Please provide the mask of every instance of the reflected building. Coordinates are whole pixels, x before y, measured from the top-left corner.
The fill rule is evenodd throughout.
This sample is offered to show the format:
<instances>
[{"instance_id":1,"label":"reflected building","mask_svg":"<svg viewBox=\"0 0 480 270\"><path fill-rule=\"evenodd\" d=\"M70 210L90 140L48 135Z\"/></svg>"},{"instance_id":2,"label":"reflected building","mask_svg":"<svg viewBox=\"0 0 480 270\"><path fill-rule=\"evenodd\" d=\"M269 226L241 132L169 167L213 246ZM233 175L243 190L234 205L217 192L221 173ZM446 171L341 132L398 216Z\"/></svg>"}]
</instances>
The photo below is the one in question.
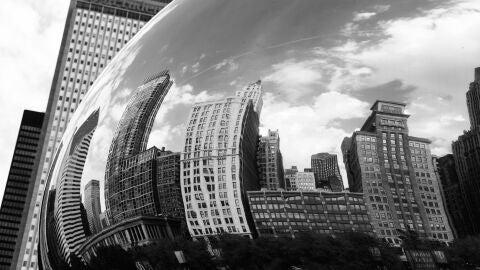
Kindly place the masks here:
<instances>
[{"instance_id":1,"label":"reflected building","mask_svg":"<svg viewBox=\"0 0 480 270\"><path fill-rule=\"evenodd\" d=\"M297 190L296 183L296 176L298 171L297 166L293 166L289 169L285 169L284 173L285 185L284 185L286 190L289 191L293 191Z\"/></svg>"},{"instance_id":2,"label":"reflected building","mask_svg":"<svg viewBox=\"0 0 480 270\"><path fill-rule=\"evenodd\" d=\"M312 172L297 172L294 179L295 184L294 187L296 189L291 188L291 190L304 191L308 191L308 190L312 191L316 189L314 173Z\"/></svg>"},{"instance_id":3,"label":"reflected building","mask_svg":"<svg viewBox=\"0 0 480 270\"><path fill-rule=\"evenodd\" d=\"M395 245L401 244L397 230L416 230L420 236L447 242L454 239L447 218L441 197L439 182L434 171L430 149L430 141L426 139L410 136L408 131L407 122L409 115L405 114L406 104L387 101L376 101L371 108L372 112L360 130L353 133L350 146L344 159L347 163L346 167L351 171L350 191L357 192L363 192L365 201L376 235Z\"/></svg>"},{"instance_id":4,"label":"reflected building","mask_svg":"<svg viewBox=\"0 0 480 270\"><path fill-rule=\"evenodd\" d=\"M337 157L335 154L323 153L319 153L311 156L311 168L314 173L317 188L329 189L333 191L343 191L344 187L338 164Z\"/></svg>"},{"instance_id":5,"label":"reflected building","mask_svg":"<svg viewBox=\"0 0 480 270\"><path fill-rule=\"evenodd\" d=\"M58 181L56 183L56 195L54 209L54 213L56 224L56 232L58 240L58 246L60 254L65 258L67 263L70 263L70 257L79 255L77 252L80 245L84 242L89 231L85 230L89 228L88 223L85 218L86 214L81 201L80 187L83 170L91 140L98 123L99 111L97 110L78 128L72 138L66 151L66 156L61 164Z\"/></svg>"},{"instance_id":6,"label":"reflected building","mask_svg":"<svg viewBox=\"0 0 480 270\"><path fill-rule=\"evenodd\" d=\"M41 131L42 126L44 119L44 113L24 110L18 133L11 164L6 183L0 210L0 270L18 269L14 262L14 258L18 257L21 246L20 246L23 233L29 229L26 223L28 208L35 183L35 174L38 168L41 146L43 141Z\"/></svg>"},{"instance_id":7,"label":"reflected building","mask_svg":"<svg viewBox=\"0 0 480 270\"><path fill-rule=\"evenodd\" d=\"M198 103L193 106L188 120L184 147L181 159L181 176L182 192L185 208L187 223L191 236L195 238L218 234L225 232L251 236L254 232L247 202L246 191L260 189L256 161L256 154L258 139L259 113L262 102L260 80L237 92L235 96L216 101Z\"/></svg>"},{"instance_id":8,"label":"reflected building","mask_svg":"<svg viewBox=\"0 0 480 270\"><path fill-rule=\"evenodd\" d=\"M282 155L280 149L280 140L278 130L274 131L268 130L268 136L261 136L259 139L259 143L257 151L257 161L261 188L265 188L269 190L275 190L279 188L284 188L284 177L283 160Z\"/></svg>"},{"instance_id":9,"label":"reflected building","mask_svg":"<svg viewBox=\"0 0 480 270\"><path fill-rule=\"evenodd\" d=\"M157 154L156 160L157 172L156 182L158 195L159 206L157 212L157 214L170 217L184 218L185 213L184 212L183 201L181 192L180 175L180 153L165 150L162 148Z\"/></svg>"},{"instance_id":10,"label":"reflected building","mask_svg":"<svg viewBox=\"0 0 480 270\"><path fill-rule=\"evenodd\" d=\"M470 130L465 131L463 135L459 136L457 140L452 143L453 154L455 162L455 166L459 180L459 185L462 196L466 206L467 217L464 225L465 233L469 235L476 235L480 233L480 145L480 67L475 68L474 81L470 83L466 96L468 110L470 122Z\"/></svg>"},{"instance_id":11,"label":"reflected building","mask_svg":"<svg viewBox=\"0 0 480 270\"><path fill-rule=\"evenodd\" d=\"M33 232L27 231L23 234L22 249L19 257L15 259L16 269L37 269L37 257L28 238L33 237L36 242L38 235L38 219L35 215L40 211L40 206L45 188L44 184L55 153L59 147L60 141L70 119L85 95L95 80L127 42L133 38L136 34L151 18L171 1L167 0L133 0L125 1L103 0L71 0L66 18L65 26L49 96L45 119L45 143L42 150L41 163L37 176L33 199L30 202L28 217L28 228L34 228Z\"/></svg>"},{"instance_id":12,"label":"reflected building","mask_svg":"<svg viewBox=\"0 0 480 270\"><path fill-rule=\"evenodd\" d=\"M100 221L101 206L100 203L100 182L97 180L90 180L86 185L84 189L83 200L85 209L87 214L88 222L90 229L90 231L94 234L100 231L102 228Z\"/></svg>"},{"instance_id":13,"label":"reflected building","mask_svg":"<svg viewBox=\"0 0 480 270\"><path fill-rule=\"evenodd\" d=\"M168 71L163 71L146 79L133 95L124 111L114 134L110 148L105 171L105 194L106 210L110 223L114 224L127 218L139 215L155 215L158 204L156 177L156 158L159 150L155 147L146 150L149 135L157 112L164 98L172 84Z\"/></svg>"},{"instance_id":14,"label":"reflected building","mask_svg":"<svg viewBox=\"0 0 480 270\"><path fill-rule=\"evenodd\" d=\"M351 231L365 233L373 235L373 231L367 211L362 193L340 192L298 191L249 191L248 194L249 203L259 236L287 236L292 237L301 232L311 232L331 234L343 233Z\"/></svg>"}]
</instances>

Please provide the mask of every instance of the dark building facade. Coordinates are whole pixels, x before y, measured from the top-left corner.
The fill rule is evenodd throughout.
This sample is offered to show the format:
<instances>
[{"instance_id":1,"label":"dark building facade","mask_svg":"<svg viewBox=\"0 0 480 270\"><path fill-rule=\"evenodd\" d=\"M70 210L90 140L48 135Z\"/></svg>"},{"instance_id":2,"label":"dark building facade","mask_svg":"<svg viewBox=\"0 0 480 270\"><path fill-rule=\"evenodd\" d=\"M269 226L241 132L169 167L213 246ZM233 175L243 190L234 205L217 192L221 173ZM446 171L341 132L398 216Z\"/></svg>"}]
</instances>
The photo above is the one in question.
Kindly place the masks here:
<instances>
[{"instance_id":1,"label":"dark building facade","mask_svg":"<svg viewBox=\"0 0 480 270\"><path fill-rule=\"evenodd\" d=\"M465 229L467 229L466 233L470 235L480 234L480 144L480 66L475 71L474 81L470 83L469 89L466 94L469 116L471 125L470 130L465 131L463 135L459 136L457 140L452 143L452 147L456 169L459 180L459 185L466 207L466 211L468 216L466 220L469 224L466 224Z\"/></svg>"},{"instance_id":2,"label":"dark building facade","mask_svg":"<svg viewBox=\"0 0 480 270\"><path fill-rule=\"evenodd\" d=\"M159 205L158 214L171 217L184 218L185 214L184 213L183 201L181 192L180 175L180 153L176 152L167 151L162 148L157 154L156 160L157 172L156 182L158 195Z\"/></svg>"},{"instance_id":3,"label":"dark building facade","mask_svg":"<svg viewBox=\"0 0 480 270\"><path fill-rule=\"evenodd\" d=\"M435 173L430 150L430 141L426 139L410 136L407 125L409 115L405 114L406 104L388 101L376 101L371 110L373 111L360 130L355 132L350 140L348 151L344 148L346 167L350 170L349 189L353 192L362 192L376 235L397 246L401 243L397 230L405 230L409 229L417 231L421 236L447 242L454 239L450 228L441 197L439 182Z\"/></svg>"},{"instance_id":4,"label":"dark building facade","mask_svg":"<svg viewBox=\"0 0 480 270\"><path fill-rule=\"evenodd\" d=\"M335 154L323 153L319 153L311 156L311 168L314 173L315 177L316 184L316 188L320 188L329 189L336 192L343 191L344 187L338 164L337 157Z\"/></svg>"},{"instance_id":5,"label":"dark building facade","mask_svg":"<svg viewBox=\"0 0 480 270\"><path fill-rule=\"evenodd\" d=\"M297 166L293 166L289 169L285 169L284 174L285 183L284 186L285 190L290 191L295 191L296 189L296 175L298 171Z\"/></svg>"},{"instance_id":6,"label":"dark building facade","mask_svg":"<svg viewBox=\"0 0 480 270\"><path fill-rule=\"evenodd\" d=\"M273 131L269 130L267 136L261 136L259 140L259 144L257 150L257 161L261 188L265 188L271 190L275 190L279 188L284 188L284 179L283 160L282 155L280 149L280 140L278 131Z\"/></svg>"},{"instance_id":7,"label":"dark building facade","mask_svg":"<svg viewBox=\"0 0 480 270\"><path fill-rule=\"evenodd\" d=\"M445 203L448 216L450 223L453 227L452 230L455 234L456 238L464 238L471 229L466 226L472 225L468 219L468 215L466 211L466 207L460 187L459 179L456 171L454 158L452 154L449 154L436 159L437 165L437 170L442 188L443 198Z\"/></svg>"},{"instance_id":8,"label":"dark building facade","mask_svg":"<svg viewBox=\"0 0 480 270\"><path fill-rule=\"evenodd\" d=\"M17 269L13 259L17 257L19 253L21 242L21 238L27 226L26 221L26 217L35 182L35 175L39 162L39 153L41 149L42 142L41 137L41 130L44 119L44 113L25 110L21 121L13 156L0 209L0 270Z\"/></svg>"},{"instance_id":9,"label":"dark building facade","mask_svg":"<svg viewBox=\"0 0 480 270\"><path fill-rule=\"evenodd\" d=\"M351 231L367 233L373 235L373 231L364 201L363 194L359 193L341 192L297 191L249 191L248 196L251 210L259 236L286 236L295 237L295 234L306 231L313 231L319 233L337 234Z\"/></svg>"},{"instance_id":10,"label":"dark building facade","mask_svg":"<svg viewBox=\"0 0 480 270\"><path fill-rule=\"evenodd\" d=\"M157 112L165 96L173 83L170 79L169 71L163 71L146 79L131 98L119 122L111 143L105 171L105 198L107 215L111 224L139 214L155 214L155 206L158 202L153 195L157 193L157 188L155 184L156 173L155 160L158 149L151 149L145 151L152 126Z\"/></svg>"}]
</instances>

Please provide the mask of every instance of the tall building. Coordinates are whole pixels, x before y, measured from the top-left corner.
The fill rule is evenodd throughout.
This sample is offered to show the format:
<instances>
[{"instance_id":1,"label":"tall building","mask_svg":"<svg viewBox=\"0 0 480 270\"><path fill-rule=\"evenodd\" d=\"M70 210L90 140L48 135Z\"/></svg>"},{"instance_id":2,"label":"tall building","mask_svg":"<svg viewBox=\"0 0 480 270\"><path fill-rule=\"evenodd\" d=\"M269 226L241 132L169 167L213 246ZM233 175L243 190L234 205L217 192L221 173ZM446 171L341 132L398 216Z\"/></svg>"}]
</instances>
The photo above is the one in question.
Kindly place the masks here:
<instances>
[{"instance_id":1,"label":"tall building","mask_svg":"<svg viewBox=\"0 0 480 270\"><path fill-rule=\"evenodd\" d=\"M284 189L288 191L293 191L297 190L296 183L296 177L298 170L296 166L293 166L289 169L285 169L284 174L285 182Z\"/></svg>"},{"instance_id":2,"label":"tall building","mask_svg":"<svg viewBox=\"0 0 480 270\"><path fill-rule=\"evenodd\" d=\"M468 219L468 215L466 211L466 206L461 192L459 180L456 171L454 158L452 153L436 159L436 164L438 175L442 189L442 195L446 208L449 220L452 227L452 231L456 234L456 238L464 238L471 229L471 228L466 227L471 225L471 223Z\"/></svg>"},{"instance_id":3,"label":"tall building","mask_svg":"<svg viewBox=\"0 0 480 270\"><path fill-rule=\"evenodd\" d=\"M465 131L463 135L459 136L457 140L452 143L452 147L456 169L459 180L459 185L466 207L467 217L465 221L470 224L465 224L466 234L471 235L475 235L480 233L480 198L478 195L480 192L480 67L476 67L475 72L474 81L470 83L469 89L466 93L469 116L471 125L470 130Z\"/></svg>"},{"instance_id":4,"label":"tall building","mask_svg":"<svg viewBox=\"0 0 480 270\"><path fill-rule=\"evenodd\" d=\"M259 143L257 151L257 161L261 188L265 188L271 190L275 190L279 188L284 188L284 179L283 160L282 155L280 151L280 140L278 131L273 131L269 130L267 136L260 136Z\"/></svg>"},{"instance_id":5,"label":"tall building","mask_svg":"<svg viewBox=\"0 0 480 270\"><path fill-rule=\"evenodd\" d=\"M251 210L259 236L288 236L293 237L300 232L311 232L332 234L349 232L352 231L365 233L373 235L373 229L366 208L362 193L340 192L296 191L249 191L248 196Z\"/></svg>"},{"instance_id":6,"label":"tall building","mask_svg":"<svg viewBox=\"0 0 480 270\"><path fill-rule=\"evenodd\" d=\"M100 200L100 182L97 180L90 180L86 185L84 189L84 194L83 203L87 214L88 222L92 235L101 231L102 227L100 220L101 209Z\"/></svg>"},{"instance_id":7,"label":"tall building","mask_svg":"<svg viewBox=\"0 0 480 270\"><path fill-rule=\"evenodd\" d=\"M19 255L21 240L24 231L28 230L26 221L29 203L32 197L33 190L35 183L35 174L38 167L42 141L41 130L44 119L44 113L25 110L22 117L12 160L5 187L4 194L0 209L0 269L3 270L17 269L14 259ZM34 213L37 217L38 212Z\"/></svg>"},{"instance_id":8,"label":"tall building","mask_svg":"<svg viewBox=\"0 0 480 270\"><path fill-rule=\"evenodd\" d=\"M192 237L197 238L226 232L230 233L250 236L254 233L253 224L249 211L246 192L250 190L260 190L259 185L256 160L256 153L258 141L259 113L261 107L261 84L257 82L246 87L234 97L228 97L222 100L194 104L187 125L185 143L181 158L181 184L188 228Z\"/></svg>"},{"instance_id":9,"label":"tall building","mask_svg":"<svg viewBox=\"0 0 480 270\"><path fill-rule=\"evenodd\" d=\"M59 251L68 264L70 264L70 257L78 255L78 249L89 234L89 227L86 218L86 212L81 201L81 194L80 189L82 174L91 140L98 124L99 110L95 110L88 118L75 132L72 139L67 145L65 158L60 167L60 170L58 174L59 178L55 184L56 194L54 208L54 218L56 222L56 231Z\"/></svg>"},{"instance_id":10,"label":"tall building","mask_svg":"<svg viewBox=\"0 0 480 270\"><path fill-rule=\"evenodd\" d=\"M185 215L181 190L180 177L180 153L165 151L163 147L158 153L156 158L157 174L156 181L159 204L158 214L165 216L183 218Z\"/></svg>"},{"instance_id":11,"label":"tall building","mask_svg":"<svg viewBox=\"0 0 480 270\"><path fill-rule=\"evenodd\" d=\"M145 151L156 114L165 96L173 83L170 79L169 71L163 71L146 79L131 98L118 124L111 143L105 171L105 199L107 216L112 224L119 222L127 218L142 214L155 214L158 206L156 179L156 160L158 149L153 147Z\"/></svg>"},{"instance_id":12,"label":"tall building","mask_svg":"<svg viewBox=\"0 0 480 270\"><path fill-rule=\"evenodd\" d=\"M38 240L38 219L35 215L39 210L45 188L47 173L52 162L55 151L59 148L60 141L66 126L78 105L97 77L116 54L157 12L167 5L170 0L134 0L124 1L102 0L71 0L68 12L49 97L44 124L45 136L45 143L42 150L40 167L37 171L33 198L29 203L29 211L27 217L27 226L22 238L22 246L19 257L15 259L16 269L37 269L36 245L31 244ZM34 241L28 242L31 237Z\"/></svg>"},{"instance_id":13,"label":"tall building","mask_svg":"<svg viewBox=\"0 0 480 270\"><path fill-rule=\"evenodd\" d=\"M418 232L421 236L442 241L452 241L453 237L441 197L439 182L435 174L430 151L430 140L409 136L407 121L409 115L405 114L406 104L386 101L378 101L371 107L372 112L360 130L353 133L349 150L345 159L351 171L350 191L357 192L363 192L368 211L377 236L384 239L393 244L400 244L397 229L404 230L410 229Z\"/></svg>"},{"instance_id":14,"label":"tall building","mask_svg":"<svg viewBox=\"0 0 480 270\"><path fill-rule=\"evenodd\" d=\"M338 164L337 157L335 154L323 153L319 153L311 156L311 167L314 173L317 188L325 188L330 189L338 192L343 191L344 187Z\"/></svg>"},{"instance_id":15,"label":"tall building","mask_svg":"<svg viewBox=\"0 0 480 270\"><path fill-rule=\"evenodd\" d=\"M347 137L345 137L342 141L341 148L343 161L345 166L345 170L347 175L348 185L351 186L352 184L351 182L353 181L352 172L347 161L348 156L351 145L351 138Z\"/></svg>"},{"instance_id":16,"label":"tall building","mask_svg":"<svg viewBox=\"0 0 480 270\"><path fill-rule=\"evenodd\" d=\"M291 190L307 191L309 190L311 191L316 190L315 180L314 173L312 172L297 172L294 179L295 183L295 189L292 188Z\"/></svg>"}]
</instances>

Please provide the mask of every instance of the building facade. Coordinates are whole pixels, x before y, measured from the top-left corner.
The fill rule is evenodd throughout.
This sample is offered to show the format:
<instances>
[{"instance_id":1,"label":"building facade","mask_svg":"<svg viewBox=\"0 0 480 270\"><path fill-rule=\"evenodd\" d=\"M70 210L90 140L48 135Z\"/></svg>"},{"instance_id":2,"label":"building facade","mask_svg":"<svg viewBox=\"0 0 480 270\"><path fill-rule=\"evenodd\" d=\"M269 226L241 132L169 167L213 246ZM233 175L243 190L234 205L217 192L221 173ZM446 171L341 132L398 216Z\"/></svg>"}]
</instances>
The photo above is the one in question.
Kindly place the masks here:
<instances>
[{"instance_id":1,"label":"building facade","mask_svg":"<svg viewBox=\"0 0 480 270\"><path fill-rule=\"evenodd\" d=\"M444 156L436 159L435 158L438 175L442 189L442 196L445 203L449 221L456 238L464 238L471 229L467 227L472 224L468 219L465 202L461 191L458 177L456 171L454 158L452 154L448 154Z\"/></svg>"},{"instance_id":2,"label":"building facade","mask_svg":"<svg viewBox=\"0 0 480 270\"><path fill-rule=\"evenodd\" d=\"M29 203L32 197L33 190L35 183L35 174L39 164L39 159L42 142L41 130L44 119L44 113L24 110L15 146L11 164L0 209L0 270L10 270L17 269L14 260L19 254L21 241L24 231L30 229L26 223ZM37 211L34 215L38 215Z\"/></svg>"},{"instance_id":3,"label":"building facade","mask_svg":"<svg viewBox=\"0 0 480 270\"><path fill-rule=\"evenodd\" d=\"M87 215L90 231L94 234L102 230L102 226L100 220L101 207L100 202L100 181L91 179L86 185L84 189L84 195L83 202Z\"/></svg>"},{"instance_id":4,"label":"building facade","mask_svg":"<svg viewBox=\"0 0 480 270\"><path fill-rule=\"evenodd\" d=\"M315 180L314 173L312 172L297 172L294 179L295 183L294 188L295 186L295 189L291 188L290 190L306 191L310 190L311 191L316 190Z\"/></svg>"},{"instance_id":5,"label":"building facade","mask_svg":"<svg viewBox=\"0 0 480 270\"><path fill-rule=\"evenodd\" d=\"M192 109L187 124L185 143L181 158L181 183L187 223L190 234L193 238L205 237L225 232L236 234L251 236L254 231L246 196L246 190L260 190L257 170L256 155L258 140L259 117L258 112L262 108L254 104L261 104L261 85L257 82L237 92L237 96L227 98L222 100L195 104Z\"/></svg>"},{"instance_id":6,"label":"building facade","mask_svg":"<svg viewBox=\"0 0 480 270\"><path fill-rule=\"evenodd\" d=\"M371 107L372 113L366 121L360 131L354 132L346 159L346 167L350 168L352 178L350 182L350 192L363 192L366 205L376 234L390 243L398 245L400 241L397 230L405 230L409 229L417 231L421 236L442 241L451 241L453 237L441 197L439 182L435 174L430 151L430 140L409 136L407 124L408 115L404 113L406 104L386 101L378 101Z\"/></svg>"},{"instance_id":7,"label":"building facade","mask_svg":"<svg viewBox=\"0 0 480 270\"><path fill-rule=\"evenodd\" d=\"M338 164L337 157L335 154L323 153L319 153L311 156L311 168L314 173L317 188L323 188L330 189L337 192L343 191L344 187Z\"/></svg>"},{"instance_id":8,"label":"building facade","mask_svg":"<svg viewBox=\"0 0 480 270\"><path fill-rule=\"evenodd\" d=\"M158 214L165 216L172 217L184 218L185 214L183 204L180 181L180 153L168 151L165 151L163 147L158 153L156 158L157 174L156 181L159 203Z\"/></svg>"},{"instance_id":9,"label":"building facade","mask_svg":"<svg viewBox=\"0 0 480 270\"><path fill-rule=\"evenodd\" d=\"M298 170L296 166L293 166L289 169L285 169L284 176L285 182L284 189L288 191L293 191L297 190L296 183L296 177Z\"/></svg>"},{"instance_id":10,"label":"building facade","mask_svg":"<svg viewBox=\"0 0 480 270\"><path fill-rule=\"evenodd\" d=\"M145 151L152 126L157 112L165 96L173 83L170 79L169 71L163 71L146 79L131 98L118 124L111 143L105 171L105 199L107 216L112 224L140 214L155 214L156 205L158 206L156 179L156 160L158 149L154 147Z\"/></svg>"},{"instance_id":11,"label":"building facade","mask_svg":"<svg viewBox=\"0 0 480 270\"><path fill-rule=\"evenodd\" d=\"M295 237L296 234L302 232L311 232L333 234L352 231L365 233L373 235L373 231L364 201L363 194L359 193L340 192L296 191L248 191L248 197L251 210L259 236L286 236Z\"/></svg>"},{"instance_id":12,"label":"building facade","mask_svg":"<svg viewBox=\"0 0 480 270\"><path fill-rule=\"evenodd\" d=\"M15 259L16 269L37 269L36 245L32 244L38 240L38 218L34 214L40 210L40 205L45 189L45 181L55 153L58 148L65 128L73 113L84 96L97 77L116 54L158 11L168 4L169 0L136 0L124 1L102 0L97 1L87 0L71 0L68 12L49 97L44 124L45 138L41 156L41 165L37 172L37 178L34 190L34 195L30 203L27 221L27 229L22 236L22 247L19 257ZM29 243L30 238L35 240Z\"/></svg>"},{"instance_id":13,"label":"building facade","mask_svg":"<svg viewBox=\"0 0 480 270\"><path fill-rule=\"evenodd\" d=\"M260 182L261 188L265 188L271 190L275 190L279 188L284 188L284 177L283 160L282 155L280 149L280 140L278 131L273 131L269 130L267 136L260 136L259 143L257 151L257 159Z\"/></svg>"},{"instance_id":14,"label":"building facade","mask_svg":"<svg viewBox=\"0 0 480 270\"><path fill-rule=\"evenodd\" d=\"M465 131L463 135L459 136L457 140L452 143L453 154L455 162L455 166L459 180L460 191L466 206L467 217L465 221L466 234L471 235L475 235L480 233L480 199L478 195L480 192L480 67L476 67L475 72L474 81L470 83L469 89L466 94L469 117L471 126L469 131Z\"/></svg>"}]
</instances>

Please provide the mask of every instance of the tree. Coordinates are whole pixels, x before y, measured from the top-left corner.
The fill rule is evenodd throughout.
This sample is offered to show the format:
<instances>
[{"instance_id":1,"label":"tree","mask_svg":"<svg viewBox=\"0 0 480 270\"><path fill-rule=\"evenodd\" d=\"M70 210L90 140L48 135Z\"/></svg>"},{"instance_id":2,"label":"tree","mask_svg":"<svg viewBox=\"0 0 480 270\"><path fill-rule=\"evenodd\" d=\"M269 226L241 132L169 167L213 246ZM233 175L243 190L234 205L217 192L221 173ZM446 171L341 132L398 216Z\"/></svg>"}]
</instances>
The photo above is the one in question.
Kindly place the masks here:
<instances>
[{"instance_id":1,"label":"tree","mask_svg":"<svg viewBox=\"0 0 480 270\"><path fill-rule=\"evenodd\" d=\"M480 235L475 236L471 236L461 239L456 240L446 251L449 257L450 263L457 269L477 269L474 267L480 267Z\"/></svg>"},{"instance_id":2,"label":"tree","mask_svg":"<svg viewBox=\"0 0 480 270\"><path fill-rule=\"evenodd\" d=\"M99 247L96 251L96 256L92 257L88 265L88 269L95 270L136 270L135 263L130 253L126 251L119 246L111 246L109 247Z\"/></svg>"}]
</instances>

